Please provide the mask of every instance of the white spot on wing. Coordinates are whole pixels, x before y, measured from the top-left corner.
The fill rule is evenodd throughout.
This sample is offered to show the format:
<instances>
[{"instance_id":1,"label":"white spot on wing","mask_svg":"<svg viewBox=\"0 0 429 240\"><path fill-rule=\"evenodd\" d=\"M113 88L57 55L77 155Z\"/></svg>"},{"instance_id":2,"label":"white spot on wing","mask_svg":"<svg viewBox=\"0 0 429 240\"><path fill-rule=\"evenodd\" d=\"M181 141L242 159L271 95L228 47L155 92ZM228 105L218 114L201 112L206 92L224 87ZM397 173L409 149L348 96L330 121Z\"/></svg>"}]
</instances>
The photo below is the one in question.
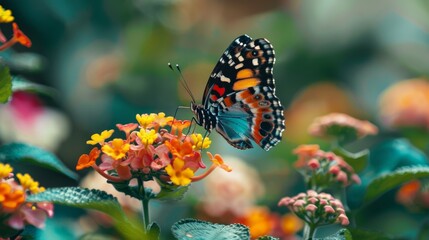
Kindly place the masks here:
<instances>
[{"instance_id":1,"label":"white spot on wing","mask_svg":"<svg viewBox=\"0 0 429 240\"><path fill-rule=\"evenodd\" d=\"M227 77L223 75L221 75L220 78L221 81L224 82L230 83L231 82L230 78Z\"/></svg>"},{"instance_id":2,"label":"white spot on wing","mask_svg":"<svg viewBox=\"0 0 429 240\"><path fill-rule=\"evenodd\" d=\"M243 67L244 66L243 63L240 63L236 65L235 68L235 69L239 69Z\"/></svg>"},{"instance_id":3,"label":"white spot on wing","mask_svg":"<svg viewBox=\"0 0 429 240\"><path fill-rule=\"evenodd\" d=\"M252 64L255 66L259 65L259 61L258 58L256 58L252 60Z\"/></svg>"}]
</instances>

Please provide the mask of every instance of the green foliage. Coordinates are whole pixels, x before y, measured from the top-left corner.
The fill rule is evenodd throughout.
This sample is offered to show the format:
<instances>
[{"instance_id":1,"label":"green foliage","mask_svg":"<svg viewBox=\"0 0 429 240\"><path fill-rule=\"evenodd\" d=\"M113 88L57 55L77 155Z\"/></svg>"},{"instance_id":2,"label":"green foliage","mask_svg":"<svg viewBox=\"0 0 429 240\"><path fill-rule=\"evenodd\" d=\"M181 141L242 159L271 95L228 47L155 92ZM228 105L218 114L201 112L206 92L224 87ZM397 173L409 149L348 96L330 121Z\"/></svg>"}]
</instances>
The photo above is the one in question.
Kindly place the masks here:
<instances>
[{"instance_id":1,"label":"green foliage","mask_svg":"<svg viewBox=\"0 0 429 240\"><path fill-rule=\"evenodd\" d=\"M245 226L241 224L231 224L229 225L215 224L208 222L192 219L183 219L173 224L172 229L173 235L179 240L186 240L190 239L195 240L236 240L249 239L250 237L249 229Z\"/></svg>"},{"instance_id":2,"label":"green foliage","mask_svg":"<svg viewBox=\"0 0 429 240\"><path fill-rule=\"evenodd\" d=\"M368 231L363 230L359 229L349 228L348 230L351 234L353 238L359 240L359 239L372 240L389 240L392 239L388 237L383 234L378 232Z\"/></svg>"},{"instance_id":3,"label":"green foliage","mask_svg":"<svg viewBox=\"0 0 429 240\"><path fill-rule=\"evenodd\" d=\"M147 234L148 239L153 240L159 240L159 235L160 237L161 230L158 224L154 222L153 222L148 225Z\"/></svg>"},{"instance_id":4,"label":"green foliage","mask_svg":"<svg viewBox=\"0 0 429 240\"><path fill-rule=\"evenodd\" d=\"M429 167L415 166L417 167L405 167L389 173L387 173L373 180L369 185L366 192L364 199L365 202L369 202L373 200L382 194L402 184L414 179L420 178L429 177Z\"/></svg>"},{"instance_id":5,"label":"green foliage","mask_svg":"<svg viewBox=\"0 0 429 240\"><path fill-rule=\"evenodd\" d=\"M137 236L144 236L144 231L142 227L138 227L132 224L128 218L125 215L116 198L109 194L103 191L92 189L93 190L75 187L66 187L62 188L52 188L38 194L30 195L26 200L30 202L51 202L62 205L80 208L98 210L111 216L115 223L115 227L122 235L128 239L134 238Z\"/></svg>"},{"instance_id":6,"label":"green foliage","mask_svg":"<svg viewBox=\"0 0 429 240\"><path fill-rule=\"evenodd\" d=\"M429 239L429 220L426 220L422 225L418 234L417 238L418 240L422 240Z\"/></svg>"},{"instance_id":7,"label":"green foliage","mask_svg":"<svg viewBox=\"0 0 429 240\"><path fill-rule=\"evenodd\" d=\"M363 170L366 166L368 161L368 157L369 151L365 150L355 153L350 152L345 149L341 147L337 147L333 149L333 152L337 155L342 157L355 171L355 172L359 172Z\"/></svg>"},{"instance_id":8,"label":"green foliage","mask_svg":"<svg viewBox=\"0 0 429 240\"><path fill-rule=\"evenodd\" d=\"M0 66L0 103L6 103L9 99L12 94L12 84L11 77L9 72L9 68L4 66Z\"/></svg>"},{"instance_id":9,"label":"green foliage","mask_svg":"<svg viewBox=\"0 0 429 240\"><path fill-rule=\"evenodd\" d=\"M333 126L329 126L326 130L327 135L335 137L337 142L341 145L344 145L351 142L355 141L358 137L356 129L352 127L337 125L331 125Z\"/></svg>"},{"instance_id":10,"label":"green foliage","mask_svg":"<svg viewBox=\"0 0 429 240\"><path fill-rule=\"evenodd\" d=\"M49 152L38 147L22 143L10 143L0 147L0 162L9 163L19 163L23 162L41 166L61 173L73 179L77 179L78 178L77 174L72 171L65 166L55 155Z\"/></svg>"},{"instance_id":11,"label":"green foliage","mask_svg":"<svg viewBox=\"0 0 429 240\"><path fill-rule=\"evenodd\" d=\"M161 191L157 194L155 198L161 200L175 200L173 201L181 200L187 191L189 187L189 185L187 186L178 186L171 184L164 183L160 181L157 181L161 188Z\"/></svg>"},{"instance_id":12,"label":"green foliage","mask_svg":"<svg viewBox=\"0 0 429 240\"><path fill-rule=\"evenodd\" d=\"M337 232L329 236L321 238L312 238L315 240L352 240L352 234L346 229L342 229ZM357 239L362 239L360 238L354 238Z\"/></svg>"},{"instance_id":13,"label":"green foliage","mask_svg":"<svg viewBox=\"0 0 429 240\"><path fill-rule=\"evenodd\" d=\"M428 166L429 168L429 163L425 154L410 144L410 142L404 139L392 139L381 142L380 144L376 145L370 149L370 153L368 159L368 163L365 169L359 173L362 183L359 185L353 185L348 188L347 193L348 204L351 209L361 207L364 202L368 203L381 194L390 189L404 182L399 178L388 185L391 185L387 188L373 189L371 193L367 193L370 184L381 176L385 177L395 175L396 171L405 167ZM383 177L374 184L379 184ZM380 186L374 185L375 188Z\"/></svg>"}]
</instances>

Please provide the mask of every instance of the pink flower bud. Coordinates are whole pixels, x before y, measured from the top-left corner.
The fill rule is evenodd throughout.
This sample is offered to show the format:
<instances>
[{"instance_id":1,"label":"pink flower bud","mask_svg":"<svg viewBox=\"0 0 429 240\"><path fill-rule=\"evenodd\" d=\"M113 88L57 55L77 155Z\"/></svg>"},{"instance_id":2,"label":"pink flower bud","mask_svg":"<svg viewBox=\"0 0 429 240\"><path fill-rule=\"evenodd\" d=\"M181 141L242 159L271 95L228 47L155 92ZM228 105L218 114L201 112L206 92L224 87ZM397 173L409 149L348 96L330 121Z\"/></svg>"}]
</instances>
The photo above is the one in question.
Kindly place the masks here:
<instances>
[{"instance_id":1,"label":"pink flower bud","mask_svg":"<svg viewBox=\"0 0 429 240\"><path fill-rule=\"evenodd\" d=\"M320 200L317 198L313 197L309 197L307 201L313 204L315 204Z\"/></svg>"},{"instance_id":2,"label":"pink flower bud","mask_svg":"<svg viewBox=\"0 0 429 240\"><path fill-rule=\"evenodd\" d=\"M279 201L278 206L288 206L289 204L294 202L294 200L289 197L285 197L283 198Z\"/></svg>"},{"instance_id":3,"label":"pink flower bud","mask_svg":"<svg viewBox=\"0 0 429 240\"><path fill-rule=\"evenodd\" d=\"M320 199L320 200L319 204L322 205L327 205L328 203L329 202L325 199Z\"/></svg>"},{"instance_id":4,"label":"pink flower bud","mask_svg":"<svg viewBox=\"0 0 429 240\"><path fill-rule=\"evenodd\" d=\"M319 160L315 159L317 158L312 158L307 164L307 166L313 170L315 170L319 168L320 166Z\"/></svg>"},{"instance_id":5,"label":"pink flower bud","mask_svg":"<svg viewBox=\"0 0 429 240\"><path fill-rule=\"evenodd\" d=\"M361 184L361 180L359 176L357 174L353 174L351 178L353 182L354 182L359 185Z\"/></svg>"},{"instance_id":6,"label":"pink flower bud","mask_svg":"<svg viewBox=\"0 0 429 240\"><path fill-rule=\"evenodd\" d=\"M341 170L338 165L333 165L335 166L330 167L329 172L330 173L334 175L337 175Z\"/></svg>"},{"instance_id":7,"label":"pink flower bud","mask_svg":"<svg viewBox=\"0 0 429 240\"><path fill-rule=\"evenodd\" d=\"M313 204L310 204L306 206L305 209L307 211L311 212L315 212L315 211L317 208L317 206Z\"/></svg>"},{"instance_id":8,"label":"pink flower bud","mask_svg":"<svg viewBox=\"0 0 429 240\"><path fill-rule=\"evenodd\" d=\"M336 158L336 155L335 154L331 152L329 152L325 153L325 156L324 156L327 160L332 161Z\"/></svg>"},{"instance_id":9,"label":"pink flower bud","mask_svg":"<svg viewBox=\"0 0 429 240\"><path fill-rule=\"evenodd\" d=\"M318 197L318 195L316 191L312 190L308 190L307 193L308 197Z\"/></svg>"},{"instance_id":10,"label":"pink flower bud","mask_svg":"<svg viewBox=\"0 0 429 240\"><path fill-rule=\"evenodd\" d=\"M327 213L335 213L335 210L331 207L333 206L327 205L324 206L324 211Z\"/></svg>"},{"instance_id":11,"label":"pink flower bud","mask_svg":"<svg viewBox=\"0 0 429 240\"><path fill-rule=\"evenodd\" d=\"M344 171L340 171L337 175L336 179L338 182L342 182L345 185L347 185L348 179L347 180L347 175Z\"/></svg>"},{"instance_id":12,"label":"pink flower bud","mask_svg":"<svg viewBox=\"0 0 429 240\"><path fill-rule=\"evenodd\" d=\"M324 199L329 200L333 199L332 195L327 193L321 193L319 194L319 198L320 198Z\"/></svg>"},{"instance_id":13,"label":"pink flower bud","mask_svg":"<svg viewBox=\"0 0 429 240\"><path fill-rule=\"evenodd\" d=\"M349 225L349 221L348 217L344 214L340 214L338 217L338 221L339 219L340 224L344 226Z\"/></svg>"},{"instance_id":14,"label":"pink flower bud","mask_svg":"<svg viewBox=\"0 0 429 240\"><path fill-rule=\"evenodd\" d=\"M306 194L304 193L299 193L298 195L293 198L297 198L297 199L306 197Z\"/></svg>"},{"instance_id":15,"label":"pink flower bud","mask_svg":"<svg viewBox=\"0 0 429 240\"><path fill-rule=\"evenodd\" d=\"M294 208L295 207L301 207L307 203L303 200L301 199L296 201L293 203Z\"/></svg>"},{"instance_id":16,"label":"pink flower bud","mask_svg":"<svg viewBox=\"0 0 429 240\"><path fill-rule=\"evenodd\" d=\"M336 210L337 212L341 214L345 214L345 210L341 207L338 207Z\"/></svg>"}]
</instances>

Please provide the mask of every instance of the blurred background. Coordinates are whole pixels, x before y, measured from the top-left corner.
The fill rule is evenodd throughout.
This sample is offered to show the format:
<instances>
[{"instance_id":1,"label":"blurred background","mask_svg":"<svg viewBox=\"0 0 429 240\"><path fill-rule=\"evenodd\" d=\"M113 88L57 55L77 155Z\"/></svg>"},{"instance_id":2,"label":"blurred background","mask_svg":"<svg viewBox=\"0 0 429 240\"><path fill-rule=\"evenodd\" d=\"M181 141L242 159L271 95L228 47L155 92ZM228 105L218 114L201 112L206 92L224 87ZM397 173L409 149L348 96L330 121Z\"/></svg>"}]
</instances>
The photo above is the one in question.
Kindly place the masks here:
<instances>
[{"instance_id":1,"label":"blurred background","mask_svg":"<svg viewBox=\"0 0 429 240\"><path fill-rule=\"evenodd\" d=\"M117 1L111 0L37 1L2 1L2 7L11 10L22 31L29 36L33 44L29 50L21 45L0 53L1 58L10 66L13 74L27 80L54 88L57 92L50 96L26 96L16 97L15 107L22 108L25 115L33 108L45 108L43 118L37 120L17 121L0 113L1 125L9 126L0 130L1 143L16 140L29 142L53 151L73 170L80 155L89 151L90 147L85 144L91 134L114 128L116 123L135 122L135 114L164 112L172 116L178 106L189 106L190 98L178 81L178 76L167 67L168 62L180 64L184 76L196 98L200 99L211 71L226 47L239 35L247 34L253 38L267 38L275 48L276 58L274 73L277 94L285 108L286 128L283 141L268 153L258 148L242 152L230 146L216 133L211 134L214 143L210 151L239 160L255 171L257 183L251 183L259 190L250 190L252 204L268 205L273 211L286 212L276 208L277 200L286 195L292 195L303 190L302 180L290 166L296 159L290 151L300 143L324 143L309 137L307 127L315 117L333 112L342 112L361 119L367 119L386 131L390 131L380 115L379 99L384 90L393 84L406 79L421 78L429 74L429 2L424 0L393 1L285 0L250 1L246 0L139 0ZM173 205L153 202L153 216L165 230L179 219L188 216L208 217L210 213L202 210L209 183L196 184L184 200ZM77 183L52 174L59 181L52 181L41 175L33 174L46 187L73 185ZM192 119L192 114L187 110L181 110L177 117L181 119ZM394 211L378 211L382 218ZM83 178L89 172L79 172ZM392 234L401 230L390 229Z\"/></svg>"}]
</instances>

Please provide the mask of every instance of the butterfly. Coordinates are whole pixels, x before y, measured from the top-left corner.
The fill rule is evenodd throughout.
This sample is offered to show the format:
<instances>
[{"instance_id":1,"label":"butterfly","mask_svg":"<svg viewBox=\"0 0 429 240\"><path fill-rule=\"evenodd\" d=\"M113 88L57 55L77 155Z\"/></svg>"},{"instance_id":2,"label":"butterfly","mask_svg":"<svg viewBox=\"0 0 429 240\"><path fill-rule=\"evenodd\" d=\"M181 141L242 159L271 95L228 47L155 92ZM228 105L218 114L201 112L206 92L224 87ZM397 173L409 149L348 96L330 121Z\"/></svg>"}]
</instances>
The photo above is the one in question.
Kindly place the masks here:
<instances>
[{"instance_id":1,"label":"butterfly","mask_svg":"<svg viewBox=\"0 0 429 240\"><path fill-rule=\"evenodd\" d=\"M195 116L196 123L205 128L209 133L213 128L224 137L230 145L239 149L253 148L251 140L267 151L280 142L285 126L284 121L283 108L275 93L275 87L273 75L273 66L275 62L275 53L273 47L267 39L261 38L253 40L247 35L243 35L236 38L223 53L211 74L205 88L201 105L191 100L191 109Z\"/></svg>"}]
</instances>

